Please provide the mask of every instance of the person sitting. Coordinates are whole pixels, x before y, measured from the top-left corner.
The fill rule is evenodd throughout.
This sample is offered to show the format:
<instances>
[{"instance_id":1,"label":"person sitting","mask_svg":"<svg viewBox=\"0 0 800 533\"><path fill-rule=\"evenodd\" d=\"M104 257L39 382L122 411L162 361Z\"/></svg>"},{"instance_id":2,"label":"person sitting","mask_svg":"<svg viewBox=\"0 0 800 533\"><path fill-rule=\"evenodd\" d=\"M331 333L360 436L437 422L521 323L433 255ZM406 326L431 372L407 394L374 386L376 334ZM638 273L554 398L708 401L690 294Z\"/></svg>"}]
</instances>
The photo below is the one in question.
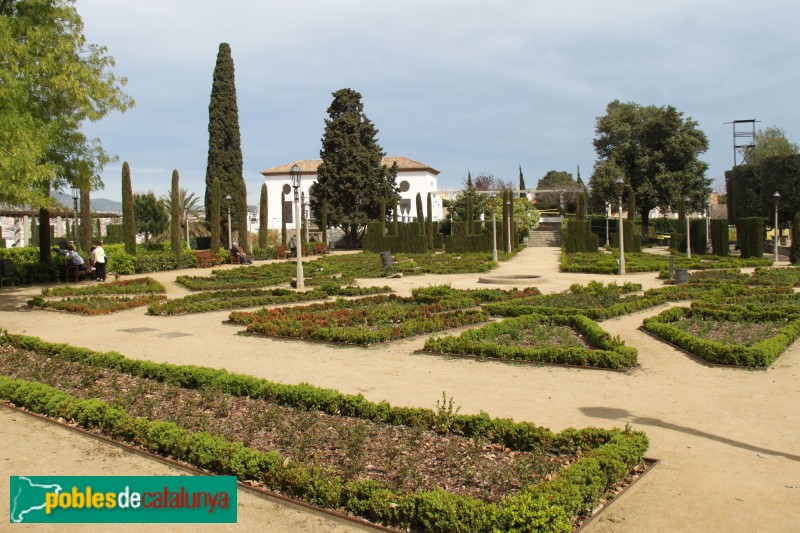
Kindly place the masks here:
<instances>
[{"instance_id":1,"label":"person sitting","mask_svg":"<svg viewBox=\"0 0 800 533\"><path fill-rule=\"evenodd\" d=\"M240 264L244 265L253 263L251 262L253 261L249 259L246 254L239 249L236 243L231 246L230 254L232 258L238 257Z\"/></svg>"},{"instance_id":2,"label":"person sitting","mask_svg":"<svg viewBox=\"0 0 800 533\"><path fill-rule=\"evenodd\" d=\"M74 250L74 246L70 245L65 255L65 280L69 279L70 274L74 272L76 282L79 277L79 273L85 271L86 267L83 258Z\"/></svg>"}]
</instances>

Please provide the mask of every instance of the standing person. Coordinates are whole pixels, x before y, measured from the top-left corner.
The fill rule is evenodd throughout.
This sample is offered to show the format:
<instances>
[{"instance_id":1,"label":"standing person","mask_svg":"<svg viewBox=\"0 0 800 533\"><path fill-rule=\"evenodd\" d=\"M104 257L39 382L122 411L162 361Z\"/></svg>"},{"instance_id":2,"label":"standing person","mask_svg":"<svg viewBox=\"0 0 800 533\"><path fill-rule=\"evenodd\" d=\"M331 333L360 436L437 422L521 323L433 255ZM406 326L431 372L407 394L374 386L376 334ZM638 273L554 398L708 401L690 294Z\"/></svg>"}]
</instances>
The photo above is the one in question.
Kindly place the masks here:
<instances>
[{"instance_id":1,"label":"standing person","mask_svg":"<svg viewBox=\"0 0 800 533\"><path fill-rule=\"evenodd\" d=\"M290 256L292 257L296 257L296 237L293 233L290 237L288 244L290 251Z\"/></svg>"},{"instance_id":2,"label":"standing person","mask_svg":"<svg viewBox=\"0 0 800 533\"><path fill-rule=\"evenodd\" d=\"M102 246L102 242L99 240L95 242L95 247L91 253L94 266L96 270L96 280L102 282L106 282L106 266L107 256Z\"/></svg>"}]
</instances>

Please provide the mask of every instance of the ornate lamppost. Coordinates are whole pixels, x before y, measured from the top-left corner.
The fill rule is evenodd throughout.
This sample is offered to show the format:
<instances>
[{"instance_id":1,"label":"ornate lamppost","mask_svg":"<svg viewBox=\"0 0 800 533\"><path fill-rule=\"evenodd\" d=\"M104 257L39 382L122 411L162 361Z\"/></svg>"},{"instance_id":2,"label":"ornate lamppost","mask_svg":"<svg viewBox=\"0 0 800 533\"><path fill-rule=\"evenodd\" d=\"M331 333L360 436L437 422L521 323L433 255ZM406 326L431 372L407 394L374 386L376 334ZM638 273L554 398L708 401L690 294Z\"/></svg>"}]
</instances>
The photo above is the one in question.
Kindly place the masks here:
<instances>
[{"instance_id":1,"label":"ornate lamppost","mask_svg":"<svg viewBox=\"0 0 800 533\"><path fill-rule=\"evenodd\" d=\"M689 205L690 199L688 196L684 196L684 201L686 221L686 235L687 257L689 259L691 259L691 249L690 228Z\"/></svg>"},{"instance_id":2,"label":"ornate lamppost","mask_svg":"<svg viewBox=\"0 0 800 533\"><path fill-rule=\"evenodd\" d=\"M227 202L227 216L228 236L228 240L227 244L229 250L232 246L232 239L231 216L231 205L232 197L229 193L225 198Z\"/></svg>"},{"instance_id":3,"label":"ornate lamppost","mask_svg":"<svg viewBox=\"0 0 800 533\"><path fill-rule=\"evenodd\" d=\"M492 215L493 237L493 241L492 258L494 262L498 261L497 243L496 212L496 193L492 193Z\"/></svg>"},{"instance_id":4,"label":"ornate lamppost","mask_svg":"<svg viewBox=\"0 0 800 533\"><path fill-rule=\"evenodd\" d=\"M618 229L619 239L619 275L626 275L625 266L624 243L624 234L622 210L622 198L625 186L624 181L621 177L618 176L615 181L618 195L618 207L619 225Z\"/></svg>"},{"instance_id":5,"label":"ornate lamppost","mask_svg":"<svg viewBox=\"0 0 800 533\"><path fill-rule=\"evenodd\" d=\"M605 242L605 246L608 247L610 246L610 237L609 232L610 228L609 224L609 220L611 212L611 201L606 202L605 209L606 207L606 223Z\"/></svg>"},{"instance_id":6,"label":"ornate lamppost","mask_svg":"<svg viewBox=\"0 0 800 533\"><path fill-rule=\"evenodd\" d=\"M291 182L294 189L295 218L295 230L296 270L296 287L299 291L304 289L304 277L302 261L301 231L300 216L300 195L299 190L301 186L301 170L299 166L295 164L290 169Z\"/></svg>"},{"instance_id":7,"label":"ornate lamppost","mask_svg":"<svg viewBox=\"0 0 800 533\"><path fill-rule=\"evenodd\" d=\"M706 226L706 253L709 254L712 252L712 247L710 237L710 202L708 197L705 202Z\"/></svg>"},{"instance_id":8,"label":"ornate lamppost","mask_svg":"<svg viewBox=\"0 0 800 533\"><path fill-rule=\"evenodd\" d=\"M506 199L505 201L507 216L506 224L508 240L507 253L510 254L512 253L512 232L511 225L512 227L511 210L511 197L514 195L512 194L505 193Z\"/></svg>"},{"instance_id":9,"label":"ornate lamppost","mask_svg":"<svg viewBox=\"0 0 800 533\"><path fill-rule=\"evenodd\" d=\"M71 190L72 196L74 203L74 224L75 236L74 240L76 249L80 249L79 227L78 224L78 201L80 190L78 187L72 187Z\"/></svg>"}]
</instances>

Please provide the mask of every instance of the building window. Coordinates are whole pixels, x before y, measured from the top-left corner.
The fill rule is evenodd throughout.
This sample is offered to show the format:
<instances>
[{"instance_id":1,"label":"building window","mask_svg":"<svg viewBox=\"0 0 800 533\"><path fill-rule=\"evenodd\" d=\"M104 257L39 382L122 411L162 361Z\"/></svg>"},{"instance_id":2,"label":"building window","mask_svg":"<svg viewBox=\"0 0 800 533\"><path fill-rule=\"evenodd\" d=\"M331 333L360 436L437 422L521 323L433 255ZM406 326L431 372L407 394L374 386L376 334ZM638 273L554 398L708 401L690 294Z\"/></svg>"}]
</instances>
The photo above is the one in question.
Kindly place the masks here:
<instances>
[{"instance_id":1,"label":"building window","mask_svg":"<svg viewBox=\"0 0 800 533\"><path fill-rule=\"evenodd\" d=\"M408 181L404 180L400 182L399 187L400 191L403 192L408 192L410 188L410 185Z\"/></svg>"}]
</instances>

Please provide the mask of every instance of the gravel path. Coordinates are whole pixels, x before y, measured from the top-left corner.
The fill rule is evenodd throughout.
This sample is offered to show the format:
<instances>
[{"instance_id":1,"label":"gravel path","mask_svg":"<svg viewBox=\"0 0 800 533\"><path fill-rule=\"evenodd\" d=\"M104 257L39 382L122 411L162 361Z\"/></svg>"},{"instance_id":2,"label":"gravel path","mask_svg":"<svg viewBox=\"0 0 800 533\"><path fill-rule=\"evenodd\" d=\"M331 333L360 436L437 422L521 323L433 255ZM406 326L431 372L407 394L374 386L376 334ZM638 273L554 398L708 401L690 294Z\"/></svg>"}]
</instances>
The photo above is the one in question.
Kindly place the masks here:
<instances>
[{"instance_id":1,"label":"gravel path","mask_svg":"<svg viewBox=\"0 0 800 533\"><path fill-rule=\"evenodd\" d=\"M218 367L287 383L307 382L349 393L363 393L369 400L432 408L445 392L465 414L484 410L491 415L535 422L557 431L570 426L621 427L628 423L650 435L649 456L663 461L588 528L589 532L758 531L796 531L800 520L800 342L795 344L767 371L750 371L709 367L638 330L643 318L660 312L663 307L603 322L603 327L638 349L641 369L625 373L454 360L412 353L424 345L425 336L370 348L341 348L324 345L237 336L238 327L222 324L228 311L181 317L149 317L140 308L108 316L86 317L27 309L24 304L39 288L0 288L0 326L9 331L155 361ZM160 471L166 467L113 450L96 453L97 444L0 409L0 457L6 474L124 474L130 471ZM614 276L558 273L559 249L530 247L494 272L507 275L536 274L544 277L535 284L545 293L562 291L574 283L633 281L647 288L661 286L654 273ZM344 531L352 528L312 515L240 496L240 530ZM362 285L389 285L406 295L416 286L449 283L456 288L477 288L478 274L363 280ZM197 274L196 270L151 275L166 285L171 298L187 292L173 283L177 273ZM0 480L0 501L8 501L8 476ZM35 434L39 446L25 446Z\"/></svg>"}]
</instances>

